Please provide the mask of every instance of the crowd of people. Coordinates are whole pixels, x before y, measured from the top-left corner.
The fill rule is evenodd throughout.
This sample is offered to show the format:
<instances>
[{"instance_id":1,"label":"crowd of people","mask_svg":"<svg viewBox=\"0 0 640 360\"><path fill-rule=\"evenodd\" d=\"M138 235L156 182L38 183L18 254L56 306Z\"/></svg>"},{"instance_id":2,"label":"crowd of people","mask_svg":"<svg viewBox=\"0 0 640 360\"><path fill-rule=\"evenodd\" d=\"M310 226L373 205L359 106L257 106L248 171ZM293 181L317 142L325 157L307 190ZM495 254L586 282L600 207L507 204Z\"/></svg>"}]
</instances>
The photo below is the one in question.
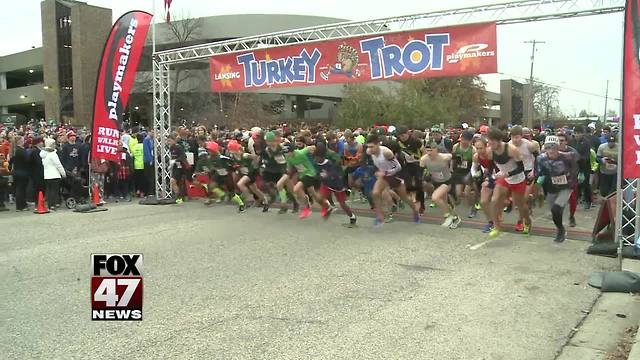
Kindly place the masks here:
<instances>
[{"instance_id":1,"label":"crowd of people","mask_svg":"<svg viewBox=\"0 0 640 360\"><path fill-rule=\"evenodd\" d=\"M498 236L503 229L503 214L516 209L518 216L515 230L527 235L531 228L531 212L537 202L547 201L557 231L556 242L564 241L566 232L562 217L566 207L569 211L569 226L575 226L575 214L579 201L585 209L590 209L597 196L605 197L615 191L617 183L617 136L607 127L597 130L594 125L532 130L522 126L500 127L480 126L476 129L463 124L454 128L411 129L405 126L376 126L366 129L333 129L323 125L294 128L281 124L267 128L226 130L197 126L191 129L182 126L166 139L171 155L171 186L178 205L189 198L189 188L200 187L206 194L205 204L227 201L235 203L241 213L250 205L260 207L265 213L279 202L279 213L296 212L301 219L311 216L312 203L319 204L322 218L328 218L339 205L348 217L348 226L354 226L357 220L348 200L353 197L365 198L375 213L373 225L377 227L391 220L400 207L409 207L417 224L428 207L442 214L444 227L455 229L461 223L460 205L464 199L470 209L466 216L473 219L481 211L487 222L483 229L490 237ZM87 183L98 184L106 201L126 201L155 194L154 133L141 128L122 133L117 162L89 158L91 138L83 128L32 126L0 130L0 209L6 209L5 201L14 202L17 211L28 210L41 192L45 194L48 208L56 210L70 193L78 199L88 195Z\"/></svg>"}]
</instances>

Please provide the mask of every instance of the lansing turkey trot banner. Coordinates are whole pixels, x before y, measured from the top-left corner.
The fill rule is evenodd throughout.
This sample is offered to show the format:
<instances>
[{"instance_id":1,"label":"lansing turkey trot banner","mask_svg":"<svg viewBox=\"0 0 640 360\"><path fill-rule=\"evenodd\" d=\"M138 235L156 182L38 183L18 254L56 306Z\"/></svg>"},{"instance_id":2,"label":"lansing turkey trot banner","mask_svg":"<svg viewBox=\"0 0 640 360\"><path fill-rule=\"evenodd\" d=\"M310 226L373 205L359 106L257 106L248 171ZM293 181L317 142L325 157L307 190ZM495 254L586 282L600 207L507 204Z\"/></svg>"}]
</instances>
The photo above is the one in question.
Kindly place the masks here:
<instances>
[{"instance_id":1,"label":"lansing turkey trot banner","mask_svg":"<svg viewBox=\"0 0 640 360\"><path fill-rule=\"evenodd\" d=\"M496 23L479 24L373 35L255 50L214 56L210 57L211 84L213 92L232 92L265 88L274 88L383 80L393 80L415 78L474 75L497 72Z\"/></svg>"},{"instance_id":2,"label":"lansing turkey trot banner","mask_svg":"<svg viewBox=\"0 0 640 360\"><path fill-rule=\"evenodd\" d=\"M122 113L126 107L151 21L153 15L140 11L133 11L125 14L116 21L106 42L99 69L95 95L92 134L92 145L91 158L118 161L117 153L122 125Z\"/></svg>"},{"instance_id":3,"label":"lansing turkey trot banner","mask_svg":"<svg viewBox=\"0 0 640 360\"><path fill-rule=\"evenodd\" d=\"M623 164L623 177L627 179L634 178L640 178L640 8L640 0L627 0L625 20L624 53L623 80L623 101L622 136L623 155L622 159L617 160Z\"/></svg>"}]
</instances>

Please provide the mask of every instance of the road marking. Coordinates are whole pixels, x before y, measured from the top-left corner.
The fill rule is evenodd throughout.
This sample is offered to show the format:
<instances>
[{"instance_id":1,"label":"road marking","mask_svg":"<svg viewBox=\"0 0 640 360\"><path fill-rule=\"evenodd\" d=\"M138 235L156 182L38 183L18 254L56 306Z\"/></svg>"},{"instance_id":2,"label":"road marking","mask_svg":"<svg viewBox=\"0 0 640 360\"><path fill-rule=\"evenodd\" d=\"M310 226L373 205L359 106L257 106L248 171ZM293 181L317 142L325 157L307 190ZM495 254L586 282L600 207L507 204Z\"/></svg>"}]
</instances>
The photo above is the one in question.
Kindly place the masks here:
<instances>
[{"instance_id":1,"label":"road marking","mask_svg":"<svg viewBox=\"0 0 640 360\"><path fill-rule=\"evenodd\" d=\"M471 250L476 250L480 248L490 242L492 240L487 240L485 241L474 245L469 248Z\"/></svg>"}]
</instances>

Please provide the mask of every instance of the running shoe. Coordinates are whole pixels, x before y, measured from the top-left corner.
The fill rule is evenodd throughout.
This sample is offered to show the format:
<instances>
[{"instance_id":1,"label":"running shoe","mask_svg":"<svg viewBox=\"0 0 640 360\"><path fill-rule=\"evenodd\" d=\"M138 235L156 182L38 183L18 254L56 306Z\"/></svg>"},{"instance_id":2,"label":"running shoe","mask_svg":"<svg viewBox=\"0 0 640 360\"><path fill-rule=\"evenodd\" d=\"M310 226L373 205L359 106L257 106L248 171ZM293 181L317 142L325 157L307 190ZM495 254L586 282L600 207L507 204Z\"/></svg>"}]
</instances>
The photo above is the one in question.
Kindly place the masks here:
<instances>
[{"instance_id":1,"label":"running shoe","mask_svg":"<svg viewBox=\"0 0 640 360\"><path fill-rule=\"evenodd\" d=\"M401 209L404 209L405 207L405 205L403 201L399 201L398 203L398 207Z\"/></svg>"},{"instance_id":2,"label":"running shoe","mask_svg":"<svg viewBox=\"0 0 640 360\"><path fill-rule=\"evenodd\" d=\"M523 223L518 222L515 226L515 231L518 232L523 232L523 227L524 227Z\"/></svg>"},{"instance_id":3,"label":"running shoe","mask_svg":"<svg viewBox=\"0 0 640 360\"><path fill-rule=\"evenodd\" d=\"M183 203L183 199L181 198L177 198L176 200L176 204L181 204Z\"/></svg>"},{"instance_id":4,"label":"running shoe","mask_svg":"<svg viewBox=\"0 0 640 360\"><path fill-rule=\"evenodd\" d=\"M449 227L452 223L454 220L454 216L449 214L445 214L445 219L443 223L440 225L443 227Z\"/></svg>"},{"instance_id":5,"label":"running shoe","mask_svg":"<svg viewBox=\"0 0 640 360\"><path fill-rule=\"evenodd\" d=\"M278 214L283 214L287 213L287 209L288 210L286 206L282 207L281 207L278 212Z\"/></svg>"},{"instance_id":6,"label":"running shoe","mask_svg":"<svg viewBox=\"0 0 640 360\"><path fill-rule=\"evenodd\" d=\"M511 212L513 208L513 206L510 202L510 204L505 207L504 206L503 212L506 213L511 213Z\"/></svg>"},{"instance_id":7,"label":"running shoe","mask_svg":"<svg viewBox=\"0 0 640 360\"><path fill-rule=\"evenodd\" d=\"M474 207L471 207L471 208L467 217L470 218L474 218L477 214L478 210L477 210L474 205Z\"/></svg>"},{"instance_id":8,"label":"running shoe","mask_svg":"<svg viewBox=\"0 0 640 360\"><path fill-rule=\"evenodd\" d=\"M382 221L376 217L375 219L374 217L374 221L373 226L375 228L380 228L383 224L386 221L382 220Z\"/></svg>"},{"instance_id":9,"label":"running shoe","mask_svg":"<svg viewBox=\"0 0 640 360\"><path fill-rule=\"evenodd\" d=\"M488 236L490 238L494 238L498 237L501 233L502 232L494 227L489 231Z\"/></svg>"},{"instance_id":10,"label":"running shoe","mask_svg":"<svg viewBox=\"0 0 640 360\"><path fill-rule=\"evenodd\" d=\"M353 214L351 218L350 216L349 222L351 226L352 226L356 225L357 219L357 218L354 213L354 216Z\"/></svg>"},{"instance_id":11,"label":"running shoe","mask_svg":"<svg viewBox=\"0 0 640 360\"><path fill-rule=\"evenodd\" d=\"M429 206L431 208L436 208L436 206L437 206L435 202L431 202Z\"/></svg>"},{"instance_id":12,"label":"running shoe","mask_svg":"<svg viewBox=\"0 0 640 360\"><path fill-rule=\"evenodd\" d=\"M474 206L475 209L479 211L480 209L481 211L481 204L479 203L475 203Z\"/></svg>"},{"instance_id":13,"label":"running shoe","mask_svg":"<svg viewBox=\"0 0 640 360\"><path fill-rule=\"evenodd\" d=\"M390 214L386 216L384 220L385 223L391 223L395 221L395 218L394 220L393 214Z\"/></svg>"},{"instance_id":14,"label":"running shoe","mask_svg":"<svg viewBox=\"0 0 640 360\"><path fill-rule=\"evenodd\" d=\"M304 219L308 217L311 213L311 211L309 207L305 207L300 213L299 217L300 219Z\"/></svg>"},{"instance_id":15,"label":"running shoe","mask_svg":"<svg viewBox=\"0 0 640 360\"><path fill-rule=\"evenodd\" d=\"M558 231L556 236L554 240L554 242L559 243L561 243L565 241L566 239L566 233L564 229Z\"/></svg>"},{"instance_id":16,"label":"running shoe","mask_svg":"<svg viewBox=\"0 0 640 360\"><path fill-rule=\"evenodd\" d=\"M245 211L245 205L243 204L244 205L239 205L238 212L240 213L244 213Z\"/></svg>"},{"instance_id":17,"label":"running shoe","mask_svg":"<svg viewBox=\"0 0 640 360\"><path fill-rule=\"evenodd\" d=\"M569 221L569 226L572 227L576 227L576 223L575 216L570 216Z\"/></svg>"},{"instance_id":18,"label":"running shoe","mask_svg":"<svg viewBox=\"0 0 640 360\"><path fill-rule=\"evenodd\" d=\"M268 211L270 207L269 203L265 200L263 203L262 210L262 212L268 212Z\"/></svg>"},{"instance_id":19,"label":"running shoe","mask_svg":"<svg viewBox=\"0 0 640 360\"><path fill-rule=\"evenodd\" d=\"M489 222L483 226L482 231L484 233L488 233L492 230L494 226L493 227L493 222L489 221L491 222Z\"/></svg>"},{"instance_id":20,"label":"running shoe","mask_svg":"<svg viewBox=\"0 0 640 360\"><path fill-rule=\"evenodd\" d=\"M418 224L420 223L420 213L414 213L413 218L413 223Z\"/></svg>"},{"instance_id":21,"label":"running shoe","mask_svg":"<svg viewBox=\"0 0 640 360\"><path fill-rule=\"evenodd\" d=\"M530 230L531 226L529 225L523 225L522 230L522 234L527 235L531 234L530 233Z\"/></svg>"},{"instance_id":22,"label":"running shoe","mask_svg":"<svg viewBox=\"0 0 640 360\"><path fill-rule=\"evenodd\" d=\"M454 229L458 228L458 227L462 221L459 217L454 215L451 224L449 225L449 229Z\"/></svg>"},{"instance_id":23,"label":"running shoe","mask_svg":"<svg viewBox=\"0 0 640 360\"><path fill-rule=\"evenodd\" d=\"M421 205L419 209L419 212L422 216L425 212L425 206L423 205Z\"/></svg>"},{"instance_id":24,"label":"running shoe","mask_svg":"<svg viewBox=\"0 0 640 360\"><path fill-rule=\"evenodd\" d=\"M336 209L337 211L337 207L333 206L332 206L328 208L324 217L325 220L327 220Z\"/></svg>"},{"instance_id":25,"label":"running shoe","mask_svg":"<svg viewBox=\"0 0 640 360\"><path fill-rule=\"evenodd\" d=\"M321 213L321 217L325 218L326 217L328 212L328 208L322 208Z\"/></svg>"}]
</instances>

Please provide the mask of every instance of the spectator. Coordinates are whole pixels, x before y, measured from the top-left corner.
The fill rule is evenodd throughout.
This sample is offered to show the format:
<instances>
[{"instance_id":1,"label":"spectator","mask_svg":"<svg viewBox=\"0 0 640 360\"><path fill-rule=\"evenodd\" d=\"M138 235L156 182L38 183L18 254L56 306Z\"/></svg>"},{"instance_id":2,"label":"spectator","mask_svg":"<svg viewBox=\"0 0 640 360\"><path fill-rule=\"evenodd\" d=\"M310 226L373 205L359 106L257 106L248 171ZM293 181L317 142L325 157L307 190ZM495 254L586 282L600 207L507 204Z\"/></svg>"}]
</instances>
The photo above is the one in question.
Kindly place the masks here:
<instances>
[{"instance_id":1,"label":"spectator","mask_svg":"<svg viewBox=\"0 0 640 360\"><path fill-rule=\"evenodd\" d=\"M144 172L146 181L146 195L149 196L153 195L155 192L155 169L154 146L154 132L150 129L147 134L143 141Z\"/></svg>"},{"instance_id":2,"label":"spectator","mask_svg":"<svg viewBox=\"0 0 640 360\"><path fill-rule=\"evenodd\" d=\"M34 201L37 201L39 192L45 192L44 172L42 160L40 154L42 151L43 139L39 137L35 137L32 142L32 146L31 150L29 154L30 176L32 183L33 193L33 197Z\"/></svg>"},{"instance_id":3,"label":"spectator","mask_svg":"<svg viewBox=\"0 0 640 360\"><path fill-rule=\"evenodd\" d=\"M24 137L18 135L15 139L15 146L13 151L13 155L10 160L10 165L12 172L13 181L15 189L15 196L16 210L21 211L28 210L27 206L26 197L27 187L29 180L30 169L29 158L24 147Z\"/></svg>"},{"instance_id":4,"label":"spectator","mask_svg":"<svg viewBox=\"0 0 640 360\"><path fill-rule=\"evenodd\" d=\"M115 182L114 195L118 197L121 200L131 201L130 192L129 192L131 177L131 170L133 161L131 156L128 152L124 144L122 144L118 155L119 161L115 165L115 171L116 175L115 178Z\"/></svg>"},{"instance_id":5,"label":"spectator","mask_svg":"<svg viewBox=\"0 0 640 360\"><path fill-rule=\"evenodd\" d=\"M65 133L68 142L62 146L62 153L60 159L61 162L66 171L71 174L75 174L79 173L80 168L80 164L79 149L80 145L76 141L77 137L73 130L70 130Z\"/></svg>"},{"instance_id":6,"label":"spectator","mask_svg":"<svg viewBox=\"0 0 640 360\"><path fill-rule=\"evenodd\" d=\"M9 168L9 164L6 160L6 156L4 152L0 152L0 211L8 211L4 203L8 188L8 177L10 174Z\"/></svg>"},{"instance_id":7,"label":"spectator","mask_svg":"<svg viewBox=\"0 0 640 360\"><path fill-rule=\"evenodd\" d=\"M616 191L617 180L618 152L618 148L615 136L609 135L606 142L600 145L597 152L597 158L600 165L600 180L599 178L601 196L606 197Z\"/></svg>"},{"instance_id":8,"label":"spectator","mask_svg":"<svg viewBox=\"0 0 640 360\"><path fill-rule=\"evenodd\" d=\"M41 156L44 171L45 191L48 206L50 210L55 210L59 203L60 179L66 177L66 173L64 168L61 163L56 151L55 140L48 138L45 141L45 146L44 150L40 152L40 158Z\"/></svg>"},{"instance_id":9,"label":"spectator","mask_svg":"<svg viewBox=\"0 0 640 360\"><path fill-rule=\"evenodd\" d=\"M600 137L600 144L604 144L608 142L609 137L611 130L612 129L608 126L604 126L602 130L602 134Z\"/></svg>"},{"instance_id":10,"label":"spectator","mask_svg":"<svg viewBox=\"0 0 640 360\"><path fill-rule=\"evenodd\" d=\"M137 196L140 197L144 196L146 192L144 169L144 153L143 136L139 133L135 135L136 140L135 145L131 148L132 152L134 173L135 191Z\"/></svg>"}]
</instances>

